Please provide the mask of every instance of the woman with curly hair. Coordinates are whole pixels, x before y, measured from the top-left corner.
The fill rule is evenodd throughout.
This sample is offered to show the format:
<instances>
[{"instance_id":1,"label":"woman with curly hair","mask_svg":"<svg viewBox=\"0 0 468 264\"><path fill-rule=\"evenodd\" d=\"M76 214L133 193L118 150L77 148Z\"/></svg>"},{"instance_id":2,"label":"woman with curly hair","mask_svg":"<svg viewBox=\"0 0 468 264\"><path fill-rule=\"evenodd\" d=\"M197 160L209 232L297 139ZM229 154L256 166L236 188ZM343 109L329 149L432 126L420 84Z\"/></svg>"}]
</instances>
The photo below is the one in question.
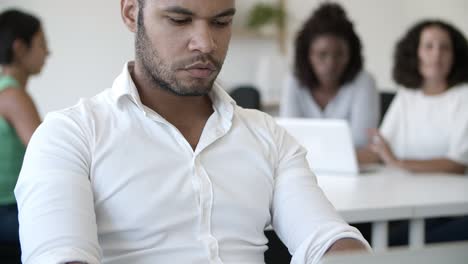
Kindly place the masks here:
<instances>
[{"instance_id":1,"label":"woman with curly hair","mask_svg":"<svg viewBox=\"0 0 468 264\"><path fill-rule=\"evenodd\" d=\"M371 132L372 142L369 147L372 159L366 161L379 161L391 166L397 167L414 172L441 172L459 174L465 174L468 164L468 42L461 32L453 26L440 20L427 20L414 24L397 44L395 52L393 75L394 79L400 86L379 130ZM468 217L450 217L429 219L425 221L427 243L468 240ZM392 223L390 227L390 245L406 245L408 237L408 223Z\"/></svg>"},{"instance_id":2,"label":"woman with curly hair","mask_svg":"<svg viewBox=\"0 0 468 264\"><path fill-rule=\"evenodd\" d=\"M371 75L363 70L363 58L361 52L361 42L343 8L335 3L323 3L305 23L296 38L294 60L294 74L286 79L283 89L283 94L280 107L280 116L287 117L322 118L335 118L347 120L350 125L355 146L359 147L367 145L367 129L377 127L379 120L379 99L374 80Z\"/></svg>"},{"instance_id":3,"label":"woman with curly hair","mask_svg":"<svg viewBox=\"0 0 468 264\"><path fill-rule=\"evenodd\" d=\"M0 138L0 243L18 243L18 212L15 197L13 192L22 164L26 146L35 130L41 122L39 115L31 97L25 89L30 76L37 74L41 71L48 53L46 42L40 21L33 16L18 10L7 10L0 13Z\"/></svg>"},{"instance_id":4,"label":"woman with curly hair","mask_svg":"<svg viewBox=\"0 0 468 264\"><path fill-rule=\"evenodd\" d=\"M379 161L391 166L399 167L414 172L443 172L464 174L468 165L468 42L461 32L453 26L445 22L436 20L425 20L412 27L398 43L396 47L393 74L395 80L400 86L396 95L384 119L379 131L375 130L371 133L372 141L369 147L371 154L365 159L361 157L362 162Z\"/></svg>"}]
</instances>

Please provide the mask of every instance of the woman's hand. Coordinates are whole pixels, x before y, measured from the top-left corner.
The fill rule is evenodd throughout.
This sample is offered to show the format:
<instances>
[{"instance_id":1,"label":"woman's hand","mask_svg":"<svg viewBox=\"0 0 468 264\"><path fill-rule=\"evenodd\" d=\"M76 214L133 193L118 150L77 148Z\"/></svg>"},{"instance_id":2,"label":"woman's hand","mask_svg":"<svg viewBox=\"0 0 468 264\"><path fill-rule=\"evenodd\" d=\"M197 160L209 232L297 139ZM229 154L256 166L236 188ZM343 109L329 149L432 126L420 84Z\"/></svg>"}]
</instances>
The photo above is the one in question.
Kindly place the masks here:
<instances>
[{"instance_id":1,"label":"woman's hand","mask_svg":"<svg viewBox=\"0 0 468 264\"><path fill-rule=\"evenodd\" d=\"M387 165L392 166L397 166L399 161L395 156L388 143L378 131L377 129L374 129L370 131L370 138L371 138L370 142L369 147L371 151L378 155L381 160Z\"/></svg>"}]
</instances>

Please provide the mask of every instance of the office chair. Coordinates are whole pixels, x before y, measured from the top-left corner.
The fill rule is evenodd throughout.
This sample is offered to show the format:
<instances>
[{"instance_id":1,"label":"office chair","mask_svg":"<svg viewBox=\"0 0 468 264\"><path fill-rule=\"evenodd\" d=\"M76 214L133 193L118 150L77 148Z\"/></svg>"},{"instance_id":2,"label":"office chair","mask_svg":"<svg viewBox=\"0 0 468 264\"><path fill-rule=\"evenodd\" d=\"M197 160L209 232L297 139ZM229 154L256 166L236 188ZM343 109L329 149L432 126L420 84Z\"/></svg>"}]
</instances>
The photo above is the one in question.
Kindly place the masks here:
<instances>
[{"instance_id":1,"label":"office chair","mask_svg":"<svg viewBox=\"0 0 468 264\"><path fill-rule=\"evenodd\" d=\"M267 251L265 251L264 255L266 264L279 264L290 263L292 257L289 252L287 248L276 235L275 231L271 230L267 230L266 229L265 234L268 240L268 245L267 243L268 248Z\"/></svg>"},{"instance_id":2,"label":"office chair","mask_svg":"<svg viewBox=\"0 0 468 264\"><path fill-rule=\"evenodd\" d=\"M243 85L237 87L230 92L230 96L236 101L237 105L238 105L244 108L255 109L260 109L260 92L253 86L247 85Z\"/></svg>"},{"instance_id":3,"label":"office chair","mask_svg":"<svg viewBox=\"0 0 468 264\"><path fill-rule=\"evenodd\" d=\"M20 264L21 262L21 254L20 245L15 243L0 243L0 263L11 264Z\"/></svg>"},{"instance_id":4,"label":"office chair","mask_svg":"<svg viewBox=\"0 0 468 264\"><path fill-rule=\"evenodd\" d=\"M395 95L395 93L391 92L386 92L382 91L379 95L380 99L380 112L381 114L380 119L380 123L382 122L383 118L391 103Z\"/></svg>"}]
</instances>

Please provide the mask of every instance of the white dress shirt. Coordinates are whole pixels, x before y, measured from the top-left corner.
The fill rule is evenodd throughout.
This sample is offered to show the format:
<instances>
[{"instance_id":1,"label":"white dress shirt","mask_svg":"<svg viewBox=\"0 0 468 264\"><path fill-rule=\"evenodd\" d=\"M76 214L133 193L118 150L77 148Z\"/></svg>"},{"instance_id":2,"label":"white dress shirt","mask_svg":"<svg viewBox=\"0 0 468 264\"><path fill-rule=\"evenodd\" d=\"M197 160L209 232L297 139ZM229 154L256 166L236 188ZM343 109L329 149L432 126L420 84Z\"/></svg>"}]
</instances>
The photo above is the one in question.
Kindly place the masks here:
<instances>
[{"instance_id":1,"label":"white dress shirt","mask_svg":"<svg viewBox=\"0 0 468 264\"><path fill-rule=\"evenodd\" d=\"M356 147L361 147L366 145L368 140L368 129L373 128L377 128L380 117L380 101L374 78L368 73L362 70L353 80L341 86L336 95L326 106L323 110L313 97L309 89L301 85L295 77L290 75L286 78L283 89L280 107L280 116L287 117L318 118L342 119L348 121L352 134L354 143Z\"/></svg>"},{"instance_id":2,"label":"white dress shirt","mask_svg":"<svg viewBox=\"0 0 468 264\"><path fill-rule=\"evenodd\" d=\"M18 201L23 264L56 264L75 260L89 263L124 264L150 264L161 263L184 264L229 263L256 264L263 263L267 240L263 230L271 224L294 256L293 263L316 263L324 253L336 240L346 237L358 239L366 243L358 231L345 223L323 194L307 164L304 150L267 115L258 111L242 109L216 84L210 94L214 111L207 122L195 151L177 129L155 112L143 105L129 73L133 69L130 63L115 81L113 87L68 109L49 114L30 141L15 193Z\"/></svg>"},{"instance_id":3,"label":"white dress shirt","mask_svg":"<svg viewBox=\"0 0 468 264\"><path fill-rule=\"evenodd\" d=\"M388 142L396 156L401 159L415 159L424 160L441 158L445 158L468 166L468 84L463 84L453 87L441 94L435 95L425 95L422 90L415 90L402 87L398 89L397 93L384 119L380 130L383 136Z\"/></svg>"}]
</instances>

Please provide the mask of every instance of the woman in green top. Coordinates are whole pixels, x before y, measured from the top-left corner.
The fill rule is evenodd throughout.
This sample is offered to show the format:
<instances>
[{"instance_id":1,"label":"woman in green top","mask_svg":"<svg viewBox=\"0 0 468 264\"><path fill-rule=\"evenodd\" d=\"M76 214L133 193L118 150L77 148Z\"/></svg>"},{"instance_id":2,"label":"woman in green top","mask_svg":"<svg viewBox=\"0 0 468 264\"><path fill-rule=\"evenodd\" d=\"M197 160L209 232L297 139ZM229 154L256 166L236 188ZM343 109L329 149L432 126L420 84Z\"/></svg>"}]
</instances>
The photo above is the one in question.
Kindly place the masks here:
<instances>
[{"instance_id":1,"label":"woman in green top","mask_svg":"<svg viewBox=\"0 0 468 264\"><path fill-rule=\"evenodd\" d=\"M27 92L26 88L29 77L40 72L49 53L40 21L33 16L17 10L6 10L0 14L0 144L0 243L15 243L19 241L18 234L18 212L13 191L21 168L25 149L34 131L41 122L36 108L31 97Z\"/></svg>"}]
</instances>

